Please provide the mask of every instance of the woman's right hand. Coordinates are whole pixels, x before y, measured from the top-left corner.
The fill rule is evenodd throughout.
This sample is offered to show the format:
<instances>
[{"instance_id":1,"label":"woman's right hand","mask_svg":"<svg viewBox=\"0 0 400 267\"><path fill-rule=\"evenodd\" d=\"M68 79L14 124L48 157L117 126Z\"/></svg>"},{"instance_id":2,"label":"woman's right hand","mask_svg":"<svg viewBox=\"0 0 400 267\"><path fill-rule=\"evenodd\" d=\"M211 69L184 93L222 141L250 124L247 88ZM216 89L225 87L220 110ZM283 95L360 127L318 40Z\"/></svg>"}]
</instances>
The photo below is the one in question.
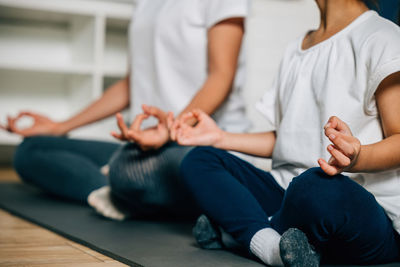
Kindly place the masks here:
<instances>
[{"instance_id":1,"label":"woman's right hand","mask_svg":"<svg viewBox=\"0 0 400 267\"><path fill-rule=\"evenodd\" d=\"M218 127L214 120L207 114L199 109L196 109L191 112L185 114L178 118L176 123L174 123L172 128L170 129L171 133L171 139L177 142L178 144L188 146L216 146L223 138L224 132L220 129ZM194 119L198 122L193 126L186 123L186 122Z\"/></svg>"},{"instance_id":2,"label":"woman's right hand","mask_svg":"<svg viewBox=\"0 0 400 267\"><path fill-rule=\"evenodd\" d=\"M132 124L128 127L125 123L121 114L117 113L116 117L118 126L121 132L120 133L114 132L116 131L110 132L112 136L122 141L129 141L134 142L144 151L151 150L155 150L160 148L170 140L169 133L167 125L167 117L173 114L167 113L156 107L152 106L142 105L144 113L138 114ZM155 117L158 121L158 124L156 126L145 129L141 129L141 125L144 120L151 116Z\"/></svg>"},{"instance_id":3,"label":"woman's right hand","mask_svg":"<svg viewBox=\"0 0 400 267\"><path fill-rule=\"evenodd\" d=\"M7 119L7 125L2 127L4 129L10 132L26 137L40 135L51 135L58 136L63 135L67 132L64 131L61 123L55 122L47 117L32 112L28 112L20 112L16 117L12 117L8 116ZM26 128L18 128L16 124L22 117L29 117L33 119L33 124Z\"/></svg>"}]
</instances>

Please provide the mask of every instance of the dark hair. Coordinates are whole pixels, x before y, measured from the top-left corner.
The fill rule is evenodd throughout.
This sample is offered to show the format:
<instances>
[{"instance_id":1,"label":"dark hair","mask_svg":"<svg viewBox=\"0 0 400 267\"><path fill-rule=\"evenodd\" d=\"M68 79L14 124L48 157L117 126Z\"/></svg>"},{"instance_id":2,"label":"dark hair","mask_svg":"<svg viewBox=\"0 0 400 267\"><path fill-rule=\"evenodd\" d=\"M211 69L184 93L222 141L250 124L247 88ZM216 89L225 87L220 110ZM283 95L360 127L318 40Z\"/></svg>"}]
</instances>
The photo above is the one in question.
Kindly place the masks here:
<instances>
[{"instance_id":1,"label":"dark hair","mask_svg":"<svg viewBox=\"0 0 400 267\"><path fill-rule=\"evenodd\" d=\"M379 5L378 0L360 0L363 2L370 8L374 9L378 9L379 7Z\"/></svg>"}]
</instances>

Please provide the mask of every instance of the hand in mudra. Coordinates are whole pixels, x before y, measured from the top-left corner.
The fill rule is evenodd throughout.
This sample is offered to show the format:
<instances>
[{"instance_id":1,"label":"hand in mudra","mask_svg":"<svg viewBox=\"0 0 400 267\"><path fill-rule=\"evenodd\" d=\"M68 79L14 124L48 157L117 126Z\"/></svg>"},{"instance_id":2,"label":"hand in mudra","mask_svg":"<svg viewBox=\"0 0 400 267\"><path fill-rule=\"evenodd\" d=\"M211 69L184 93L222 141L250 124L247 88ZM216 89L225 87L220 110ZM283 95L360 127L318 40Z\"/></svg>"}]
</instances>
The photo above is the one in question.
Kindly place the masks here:
<instances>
[{"instance_id":1,"label":"hand in mudra","mask_svg":"<svg viewBox=\"0 0 400 267\"><path fill-rule=\"evenodd\" d=\"M328 145L327 149L331 156L327 163L324 159L319 159L318 162L323 171L328 175L333 176L342 172L351 171L357 162L361 149L361 143L357 138L353 136L351 131L348 125L337 117L336 116L332 116L324 127L325 135L332 143Z\"/></svg>"},{"instance_id":2,"label":"hand in mudra","mask_svg":"<svg viewBox=\"0 0 400 267\"><path fill-rule=\"evenodd\" d=\"M170 140L168 127L167 126L167 116L173 116L172 113L167 113L156 107L144 105L142 107L144 113L137 115L133 122L129 127L124 123L122 115L119 113L116 115L117 123L121 133L112 132L111 135L120 140L131 141L137 143L143 151L154 149L157 149L161 147ZM156 126L141 130L141 126L143 120L147 119L152 116L158 120L158 124Z\"/></svg>"},{"instance_id":3,"label":"hand in mudra","mask_svg":"<svg viewBox=\"0 0 400 267\"><path fill-rule=\"evenodd\" d=\"M8 116L7 121L7 125L0 127L1 128L8 131L25 137L41 135L52 135L57 136L65 134L61 128L61 124L52 120L45 116L32 112L25 111L20 113L15 117ZM32 119L34 123L30 126L25 128L20 128L17 126L17 122L24 117L28 117Z\"/></svg>"},{"instance_id":4,"label":"hand in mudra","mask_svg":"<svg viewBox=\"0 0 400 267\"><path fill-rule=\"evenodd\" d=\"M213 119L206 113L199 109L196 109L191 112L189 112L183 115L178 119L176 121L171 129L171 134L172 140L177 141L180 145L193 146L213 146L220 142L222 138L223 132L217 125ZM194 120L198 122L193 126L186 121L192 121Z\"/></svg>"}]
</instances>

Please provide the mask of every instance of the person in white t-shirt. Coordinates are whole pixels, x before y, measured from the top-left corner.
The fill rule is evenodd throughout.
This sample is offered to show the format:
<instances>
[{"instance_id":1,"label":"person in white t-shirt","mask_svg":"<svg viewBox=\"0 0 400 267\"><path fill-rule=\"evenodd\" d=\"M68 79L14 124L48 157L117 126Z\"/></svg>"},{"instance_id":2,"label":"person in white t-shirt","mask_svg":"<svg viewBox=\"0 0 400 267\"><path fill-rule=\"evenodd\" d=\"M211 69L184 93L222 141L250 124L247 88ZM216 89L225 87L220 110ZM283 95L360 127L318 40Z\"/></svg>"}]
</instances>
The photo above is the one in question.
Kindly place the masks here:
<instances>
[{"instance_id":1,"label":"person in white t-shirt","mask_svg":"<svg viewBox=\"0 0 400 267\"><path fill-rule=\"evenodd\" d=\"M381 264L400 260L400 35L400 28L367 8L365 1L351 0L316 0L321 14L320 28L308 33L289 45L285 53L277 76L271 89L267 91L256 107L267 118L271 131L263 133L235 134L220 129L201 109L183 115L172 130L172 136L182 145L212 146L193 149L182 162L181 169L184 180L206 217L199 221L198 241L220 242L219 226L236 240L243 247L269 265L302 266L318 266L320 262L347 264ZM264 157L272 157L272 172L265 172L223 150L232 150ZM199 121L194 127L184 123L188 119ZM215 233L201 233L202 228Z\"/></svg>"},{"instance_id":2,"label":"person in white t-shirt","mask_svg":"<svg viewBox=\"0 0 400 267\"><path fill-rule=\"evenodd\" d=\"M128 76L111 86L101 98L75 116L63 122L57 122L32 112L22 112L17 116L8 118L7 130L26 137L17 149L14 161L15 168L23 180L40 187L55 195L85 203L90 193L89 203L98 211L109 218L122 219L127 215L115 207L114 203L122 203L122 207L129 207L129 212L135 217L167 215L186 216L198 212L181 183L178 172L180 161L191 148L179 146L170 141L167 119L168 110L177 115L199 107L212 115L223 129L239 132L245 131L251 126L245 115L245 107L241 93L244 71L243 58L240 54L244 27L244 21L248 8L248 0L138 0L136 5L129 31L129 52L130 70ZM130 106L132 124L128 128L119 112L116 116L121 133L112 132L113 137L129 142L123 146L117 143L71 139L60 137L72 130L115 114ZM33 117L35 123L27 129L19 129L15 123L23 116ZM173 114L169 113L171 124L173 124Z\"/></svg>"}]
</instances>

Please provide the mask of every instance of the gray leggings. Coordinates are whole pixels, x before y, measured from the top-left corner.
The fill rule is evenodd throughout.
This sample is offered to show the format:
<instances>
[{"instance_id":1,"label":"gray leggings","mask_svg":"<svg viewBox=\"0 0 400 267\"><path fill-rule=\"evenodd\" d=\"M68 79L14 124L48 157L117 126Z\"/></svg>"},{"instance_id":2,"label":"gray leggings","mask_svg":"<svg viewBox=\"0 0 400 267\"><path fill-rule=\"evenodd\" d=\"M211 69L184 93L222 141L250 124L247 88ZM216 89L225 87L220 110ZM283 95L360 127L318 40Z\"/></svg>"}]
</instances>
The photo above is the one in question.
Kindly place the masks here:
<instances>
[{"instance_id":1,"label":"gray leggings","mask_svg":"<svg viewBox=\"0 0 400 267\"><path fill-rule=\"evenodd\" d=\"M14 159L14 167L24 181L39 187L48 193L68 199L86 203L87 196L94 190L110 183L115 197L128 205L137 217L163 215L190 216L197 213L191 198L182 184L179 174L179 166L182 159L191 148L179 146L175 144L168 144L156 151L143 152L135 144L129 143L123 146L114 143L95 141L70 139L62 137L39 136L25 139L18 147ZM108 163L110 167L110 175L109 179L100 172L100 168Z\"/></svg>"},{"instance_id":2,"label":"gray leggings","mask_svg":"<svg viewBox=\"0 0 400 267\"><path fill-rule=\"evenodd\" d=\"M110 170L109 174L110 184L115 197L128 205L135 215L141 217L162 216L164 215L178 217L192 217L198 214L197 209L191 196L183 184L179 171L180 164L184 157L191 149L191 147L185 147L170 143L155 151L142 151L136 144L128 143L117 151L112 157L109 163Z\"/></svg>"}]
</instances>

